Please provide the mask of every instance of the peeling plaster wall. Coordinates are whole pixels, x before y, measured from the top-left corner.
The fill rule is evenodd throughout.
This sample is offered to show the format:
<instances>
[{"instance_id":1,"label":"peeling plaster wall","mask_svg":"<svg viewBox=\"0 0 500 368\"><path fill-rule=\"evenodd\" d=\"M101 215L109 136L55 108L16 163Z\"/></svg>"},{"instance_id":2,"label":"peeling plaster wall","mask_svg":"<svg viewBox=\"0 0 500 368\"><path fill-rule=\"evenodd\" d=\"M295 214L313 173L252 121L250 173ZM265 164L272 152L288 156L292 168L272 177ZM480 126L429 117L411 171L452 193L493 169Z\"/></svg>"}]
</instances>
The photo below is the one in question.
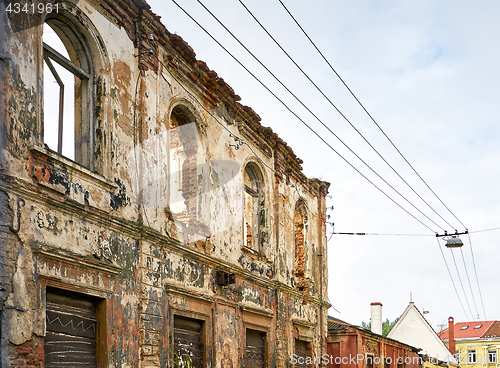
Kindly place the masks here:
<instances>
[{"instance_id":1,"label":"peeling plaster wall","mask_svg":"<svg viewBox=\"0 0 500 368\"><path fill-rule=\"evenodd\" d=\"M59 2L61 13L83 35L92 59L93 92L92 101L93 169L62 156L43 144L43 124L55 124L43 118L44 101L42 24L46 15L6 14L4 1L0 8L0 56L0 214L0 293L2 366L13 367L43 363L46 331L46 291L48 287L90 296L106 307L97 319L97 366L124 367L165 367L173 365L174 321L177 315L202 322L205 350L204 365L219 368L223 359L238 367L244 365L246 329L258 331L266 336L266 366L287 367L297 339L307 342L313 355L319 356L326 351L327 276L326 265L325 199L329 184L303 176L300 159L272 130L261 125L259 116L250 108L238 103L239 98L224 80L195 57L193 50L179 36L170 34L143 0L77 0ZM258 249L248 248L244 239L244 168L250 163L260 171ZM299 286L294 269L294 211L299 200L307 207L307 226L305 240L305 281ZM235 275L235 284L218 285L217 276L220 271ZM171 148L175 130L180 138L181 150ZM238 150L229 133L246 140ZM175 172L173 156L185 157Z\"/></svg>"}]
</instances>

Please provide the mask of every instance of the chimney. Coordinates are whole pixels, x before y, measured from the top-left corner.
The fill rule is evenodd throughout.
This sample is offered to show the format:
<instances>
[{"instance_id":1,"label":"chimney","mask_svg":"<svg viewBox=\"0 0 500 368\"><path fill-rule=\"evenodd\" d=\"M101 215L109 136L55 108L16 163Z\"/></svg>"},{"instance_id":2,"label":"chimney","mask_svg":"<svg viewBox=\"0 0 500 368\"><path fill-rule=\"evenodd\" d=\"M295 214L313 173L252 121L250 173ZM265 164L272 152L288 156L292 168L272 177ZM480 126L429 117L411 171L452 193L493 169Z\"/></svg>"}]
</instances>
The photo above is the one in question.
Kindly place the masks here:
<instances>
[{"instance_id":1,"label":"chimney","mask_svg":"<svg viewBox=\"0 0 500 368\"><path fill-rule=\"evenodd\" d=\"M456 353L455 343L454 334L454 319L453 317L449 317L448 321L449 323L449 329L448 327L449 333L449 350L452 355L455 355Z\"/></svg>"},{"instance_id":2,"label":"chimney","mask_svg":"<svg viewBox=\"0 0 500 368\"><path fill-rule=\"evenodd\" d=\"M382 335L382 303L378 302L373 302L375 303L371 303L371 331L374 333Z\"/></svg>"}]
</instances>

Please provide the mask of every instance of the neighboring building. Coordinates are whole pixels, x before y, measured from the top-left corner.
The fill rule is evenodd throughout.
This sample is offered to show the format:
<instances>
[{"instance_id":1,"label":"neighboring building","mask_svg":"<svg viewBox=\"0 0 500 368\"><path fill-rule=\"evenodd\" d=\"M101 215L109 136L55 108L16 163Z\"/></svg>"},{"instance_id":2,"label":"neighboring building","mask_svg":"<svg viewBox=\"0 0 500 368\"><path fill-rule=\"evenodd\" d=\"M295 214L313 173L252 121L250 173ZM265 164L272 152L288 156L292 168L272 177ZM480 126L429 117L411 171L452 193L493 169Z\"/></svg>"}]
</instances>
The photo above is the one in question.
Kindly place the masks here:
<instances>
[{"instance_id":1,"label":"neighboring building","mask_svg":"<svg viewBox=\"0 0 500 368\"><path fill-rule=\"evenodd\" d=\"M382 331L382 320L381 309L382 305L379 303L372 303L372 331L368 331L358 326L353 325L332 317L328 318L328 342L327 355L325 356L328 368L404 368L421 368L421 359L418 348L392 338L385 337L378 333L372 332L373 330L378 331Z\"/></svg>"},{"instance_id":2,"label":"neighboring building","mask_svg":"<svg viewBox=\"0 0 500 368\"><path fill-rule=\"evenodd\" d=\"M448 349L424 317L416 307L411 301L388 334L389 337L397 340L420 348L424 363L424 367L429 367L434 365L445 366L452 365L456 366L457 362Z\"/></svg>"},{"instance_id":3,"label":"neighboring building","mask_svg":"<svg viewBox=\"0 0 500 368\"><path fill-rule=\"evenodd\" d=\"M0 275L1 367L81 365L91 367L289 367L292 353L319 357L326 353L327 321L327 254L325 220L328 183L304 177L299 157L272 130L261 125L258 114L237 102L241 98L177 35L169 33L144 0L82 0L35 3L24 11L13 11L14 2L0 1ZM359 331L373 342L373 349L386 349L382 338ZM61 95L75 108L58 115ZM47 92L65 82L65 93ZM403 345L396 355L412 351ZM75 97L63 95L72 90Z\"/></svg>"},{"instance_id":4,"label":"neighboring building","mask_svg":"<svg viewBox=\"0 0 500 368\"><path fill-rule=\"evenodd\" d=\"M472 322L462 322L452 323L454 335L452 339L452 346L454 341L454 343L460 366L466 368L497 367L500 365L499 359L500 347L500 321L474 321ZM449 347L450 343L450 326L437 334Z\"/></svg>"}]
</instances>

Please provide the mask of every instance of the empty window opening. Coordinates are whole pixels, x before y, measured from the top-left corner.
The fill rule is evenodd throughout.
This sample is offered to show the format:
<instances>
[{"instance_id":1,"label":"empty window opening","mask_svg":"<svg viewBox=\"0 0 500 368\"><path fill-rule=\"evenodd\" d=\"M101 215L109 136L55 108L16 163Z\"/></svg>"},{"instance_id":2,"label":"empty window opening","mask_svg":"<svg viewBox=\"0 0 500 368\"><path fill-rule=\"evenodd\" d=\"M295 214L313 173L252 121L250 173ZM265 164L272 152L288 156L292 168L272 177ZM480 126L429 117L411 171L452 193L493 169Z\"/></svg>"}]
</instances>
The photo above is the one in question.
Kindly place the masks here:
<instances>
[{"instance_id":1,"label":"empty window opening","mask_svg":"<svg viewBox=\"0 0 500 368\"><path fill-rule=\"evenodd\" d=\"M69 60L69 56L66 48L59 37L51 27L44 23L43 35L44 49L44 142L51 149L73 160L75 159L74 124L75 96L74 97L75 79L74 74L61 65L50 58L50 53L45 51L49 47L56 51L64 57Z\"/></svg>"},{"instance_id":2,"label":"empty window opening","mask_svg":"<svg viewBox=\"0 0 500 368\"><path fill-rule=\"evenodd\" d=\"M43 55L44 63L43 76L44 82L43 107L43 142L52 150L88 168L93 171L93 146L94 142L93 125L93 81L90 70L92 68L89 49L85 43L84 38L68 20L59 14L48 18L43 28Z\"/></svg>"},{"instance_id":3,"label":"empty window opening","mask_svg":"<svg viewBox=\"0 0 500 368\"><path fill-rule=\"evenodd\" d=\"M176 106L172 111L170 125L170 209L176 216L178 221L185 222L196 219L197 205L198 181L198 147L200 139L194 117L184 106Z\"/></svg>"},{"instance_id":4,"label":"empty window opening","mask_svg":"<svg viewBox=\"0 0 500 368\"><path fill-rule=\"evenodd\" d=\"M265 221L264 198L262 189L263 185L262 175L258 166L254 163L248 163L245 168L244 173L244 226L243 230L244 236L244 242L245 246L259 252L262 250L262 231Z\"/></svg>"}]
</instances>

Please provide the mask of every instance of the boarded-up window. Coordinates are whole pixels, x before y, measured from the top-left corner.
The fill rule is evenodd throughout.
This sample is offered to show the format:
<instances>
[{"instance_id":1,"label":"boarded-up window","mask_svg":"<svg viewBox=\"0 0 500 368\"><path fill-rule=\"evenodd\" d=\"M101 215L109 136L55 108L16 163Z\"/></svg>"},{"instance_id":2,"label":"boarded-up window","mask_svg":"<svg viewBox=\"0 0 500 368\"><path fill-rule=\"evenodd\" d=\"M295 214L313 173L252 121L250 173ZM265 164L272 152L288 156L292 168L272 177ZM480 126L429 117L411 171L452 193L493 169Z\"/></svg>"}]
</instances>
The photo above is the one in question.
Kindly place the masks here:
<instances>
[{"instance_id":1,"label":"boarded-up window","mask_svg":"<svg viewBox=\"0 0 500 368\"><path fill-rule=\"evenodd\" d=\"M190 367L203 368L203 359L204 349L202 336L203 326L203 322L201 321L174 316L174 367Z\"/></svg>"},{"instance_id":2,"label":"boarded-up window","mask_svg":"<svg viewBox=\"0 0 500 368\"><path fill-rule=\"evenodd\" d=\"M308 355L307 344L307 342L300 340L296 339L295 342L295 352L297 363L295 366L297 368L305 368L307 367L306 363Z\"/></svg>"},{"instance_id":3,"label":"boarded-up window","mask_svg":"<svg viewBox=\"0 0 500 368\"><path fill-rule=\"evenodd\" d=\"M265 340L266 334L262 332L250 330L247 329L246 334L245 362L245 368L250 368L265 367Z\"/></svg>"},{"instance_id":4,"label":"boarded-up window","mask_svg":"<svg viewBox=\"0 0 500 368\"><path fill-rule=\"evenodd\" d=\"M96 312L99 299L78 294L55 289L47 288L46 297L46 333L44 346L45 354L45 367L96 367L96 343L97 327Z\"/></svg>"}]
</instances>

